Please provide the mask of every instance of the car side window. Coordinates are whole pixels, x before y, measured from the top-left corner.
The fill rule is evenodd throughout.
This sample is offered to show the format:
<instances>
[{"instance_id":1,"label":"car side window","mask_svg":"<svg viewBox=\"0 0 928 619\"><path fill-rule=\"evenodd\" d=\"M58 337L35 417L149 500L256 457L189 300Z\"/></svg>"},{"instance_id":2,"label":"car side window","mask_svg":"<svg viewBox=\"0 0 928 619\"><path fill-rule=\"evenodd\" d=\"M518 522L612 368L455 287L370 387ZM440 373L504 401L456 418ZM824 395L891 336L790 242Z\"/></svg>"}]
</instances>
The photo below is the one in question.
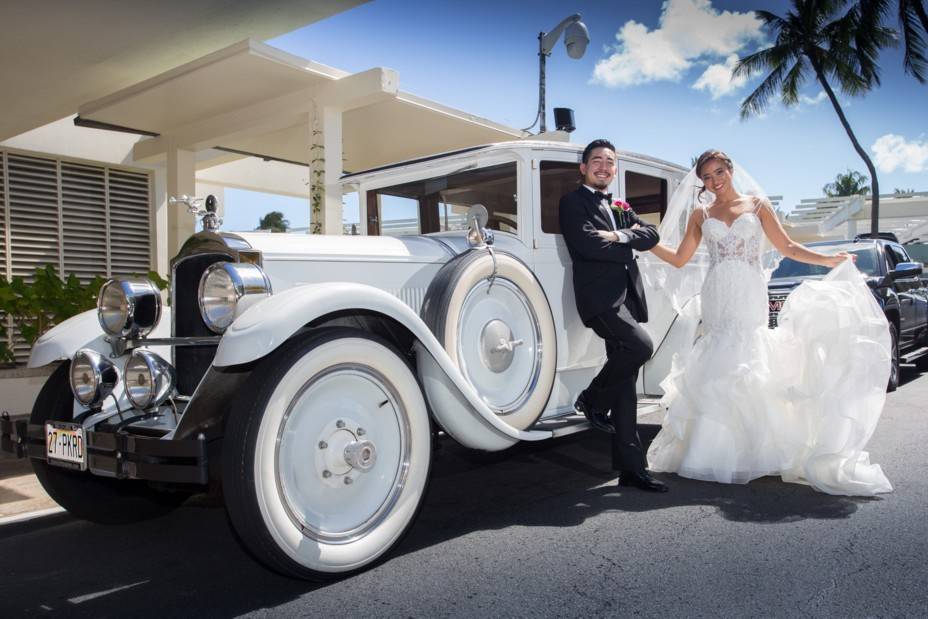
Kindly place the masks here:
<instances>
[{"instance_id":1,"label":"car side window","mask_svg":"<svg viewBox=\"0 0 928 619\"><path fill-rule=\"evenodd\" d=\"M625 198L639 217L648 223L658 225L662 219L666 211L668 199L668 188L666 179L631 171L625 171Z\"/></svg>"},{"instance_id":2,"label":"car side window","mask_svg":"<svg viewBox=\"0 0 928 619\"><path fill-rule=\"evenodd\" d=\"M550 161L542 161L539 166L540 178L541 213L541 225L543 233L560 234L559 217L559 206L560 200L564 195L573 191L579 187L581 179L577 162Z\"/></svg>"},{"instance_id":3,"label":"car side window","mask_svg":"<svg viewBox=\"0 0 928 619\"><path fill-rule=\"evenodd\" d=\"M901 246L891 244L887 244L887 252L890 257L890 261L893 268L900 263L906 262L910 262L910 260Z\"/></svg>"},{"instance_id":4,"label":"car side window","mask_svg":"<svg viewBox=\"0 0 928 619\"><path fill-rule=\"evenodd\" d=\"M516 234L517 230L517 164L514 162L461 172L456 174L415 181L368 191L366 196L368 213L368 235L397 236L466 229L465 215L473 204L482 204L487 208L489 216L487 227L494 230Z\"/></svg>"}]
</instances>

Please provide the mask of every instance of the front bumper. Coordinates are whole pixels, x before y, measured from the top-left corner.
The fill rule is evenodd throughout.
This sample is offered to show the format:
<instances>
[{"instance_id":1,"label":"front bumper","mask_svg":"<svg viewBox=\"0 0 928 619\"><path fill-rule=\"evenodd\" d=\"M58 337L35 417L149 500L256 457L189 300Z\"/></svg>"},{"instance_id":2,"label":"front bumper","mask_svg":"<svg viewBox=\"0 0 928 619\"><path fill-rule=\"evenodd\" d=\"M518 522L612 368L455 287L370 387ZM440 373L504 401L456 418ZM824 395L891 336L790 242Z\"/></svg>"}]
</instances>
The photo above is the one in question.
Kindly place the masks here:
<instances>
[{"instance_id":1,"label":"front bumper","mask_svg":"<svg viewBox=\"0 0 928 619\"><path fill-rule=\"evenodd\" d=\"M173 440L130 434L124 430L108 431L88 431L86 432L87 454L87 469L90 474L119 479L134 479L167 483L207 485L209 479L208 469L207 442L205 437L183 440ZM0 419L0 450L13 454L18 458L27 457L46 460L44 425L29 424L23 420L13 422L5 412Z\"/></svg>"}]
</instances>

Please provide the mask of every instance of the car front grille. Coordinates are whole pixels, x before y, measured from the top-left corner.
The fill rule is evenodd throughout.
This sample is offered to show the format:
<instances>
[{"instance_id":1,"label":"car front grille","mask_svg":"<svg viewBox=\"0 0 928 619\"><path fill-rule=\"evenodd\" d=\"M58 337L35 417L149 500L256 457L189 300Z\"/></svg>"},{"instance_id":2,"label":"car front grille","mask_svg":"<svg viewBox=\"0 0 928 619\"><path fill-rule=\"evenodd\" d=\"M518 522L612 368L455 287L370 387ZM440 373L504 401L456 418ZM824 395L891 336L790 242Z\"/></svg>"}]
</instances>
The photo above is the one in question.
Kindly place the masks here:
<instances>
[{"instance_id":1,"label":"car front grille","mask_svg":"<svg viewBox=\"0 0 928 619\"><path fill-rule=\"evenodd\" d=\"M216 335L207 328L200 314L198 302L198 290L200 277L211 264L220 261L229 261L232 256L219 254L202 254L189 257L175 265L173 276L173 332L176 337L198 337ZM177 389L181 395L191 395L211 364L217 348L213 346L177 346L174 351L174 362L177 373Z\"/></svg>"},{"instance_id":2,"label":"car front grille","mask_svg":"<svg viewBox=\"0 0 928 619\"><path fill-rule=\"evenodd\" d=\"M778 317L783 304L788 296L789 292L768 292L768 327L772 329L776 328L778 324Z\"/></svg>"}]
</instances>

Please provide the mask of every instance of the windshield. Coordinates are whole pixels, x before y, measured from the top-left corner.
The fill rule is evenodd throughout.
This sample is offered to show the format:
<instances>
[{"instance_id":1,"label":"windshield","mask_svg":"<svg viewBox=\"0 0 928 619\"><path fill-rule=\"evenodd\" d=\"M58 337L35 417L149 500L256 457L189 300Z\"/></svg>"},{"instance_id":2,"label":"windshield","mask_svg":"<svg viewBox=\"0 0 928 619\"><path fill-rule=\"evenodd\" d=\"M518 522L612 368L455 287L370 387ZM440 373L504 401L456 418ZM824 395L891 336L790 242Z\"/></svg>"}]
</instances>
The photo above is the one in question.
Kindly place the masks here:
<instances>
[{"instance_id":1,"label":"windshield","mask_svg":"<svg viewBox=\"0 0 928 619\"><path fill-rule=\"evenodd\" d=\"M868 275L879 275L876 252L874 246L869 246L857 248L852 248L845 245L839 246L830 246L809 247L816 251L827 254L832 254L842 251L847 251L857 256L856 265L861 272ZM772 273L771 278L782 278L816 276L823 276L831 270L827 267L802 263L785 257L776 270Z\"/></svg>"}]
</instances>

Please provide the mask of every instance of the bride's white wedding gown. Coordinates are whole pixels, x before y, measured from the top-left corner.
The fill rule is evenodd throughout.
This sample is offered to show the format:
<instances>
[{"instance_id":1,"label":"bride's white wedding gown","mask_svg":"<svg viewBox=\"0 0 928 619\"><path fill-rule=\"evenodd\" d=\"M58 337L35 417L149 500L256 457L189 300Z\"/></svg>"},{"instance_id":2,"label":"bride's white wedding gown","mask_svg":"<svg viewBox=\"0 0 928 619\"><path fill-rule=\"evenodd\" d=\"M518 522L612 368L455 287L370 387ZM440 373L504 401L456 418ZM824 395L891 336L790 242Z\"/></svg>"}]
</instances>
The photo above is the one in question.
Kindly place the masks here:
<instances>
[{"instance_id":1,"label":"bride's white wedding gown","mask_svg":"<svg viewBox=\"0 0 928 619\"><path fill-rule=\"evenodd\" d=\"M662 429L648 451L650 470L723 483L744 483L764 475L779 475L786 481L806 483L825 493L868 496L893 490L890 482L864 449L875 428L883 406L890 367L890 338L886 318L851 261L832 270L822 281L806 281L790 294L779 316L779 328L767 329L768 305L766 278L759 261L764 232L756 213L746 211L729 226L717 219L705 217L701 232L711 261L701 292L701 334L691 349L676 356L670 373L663 383L665 415Z\"/></svg>"}]
</instances>

